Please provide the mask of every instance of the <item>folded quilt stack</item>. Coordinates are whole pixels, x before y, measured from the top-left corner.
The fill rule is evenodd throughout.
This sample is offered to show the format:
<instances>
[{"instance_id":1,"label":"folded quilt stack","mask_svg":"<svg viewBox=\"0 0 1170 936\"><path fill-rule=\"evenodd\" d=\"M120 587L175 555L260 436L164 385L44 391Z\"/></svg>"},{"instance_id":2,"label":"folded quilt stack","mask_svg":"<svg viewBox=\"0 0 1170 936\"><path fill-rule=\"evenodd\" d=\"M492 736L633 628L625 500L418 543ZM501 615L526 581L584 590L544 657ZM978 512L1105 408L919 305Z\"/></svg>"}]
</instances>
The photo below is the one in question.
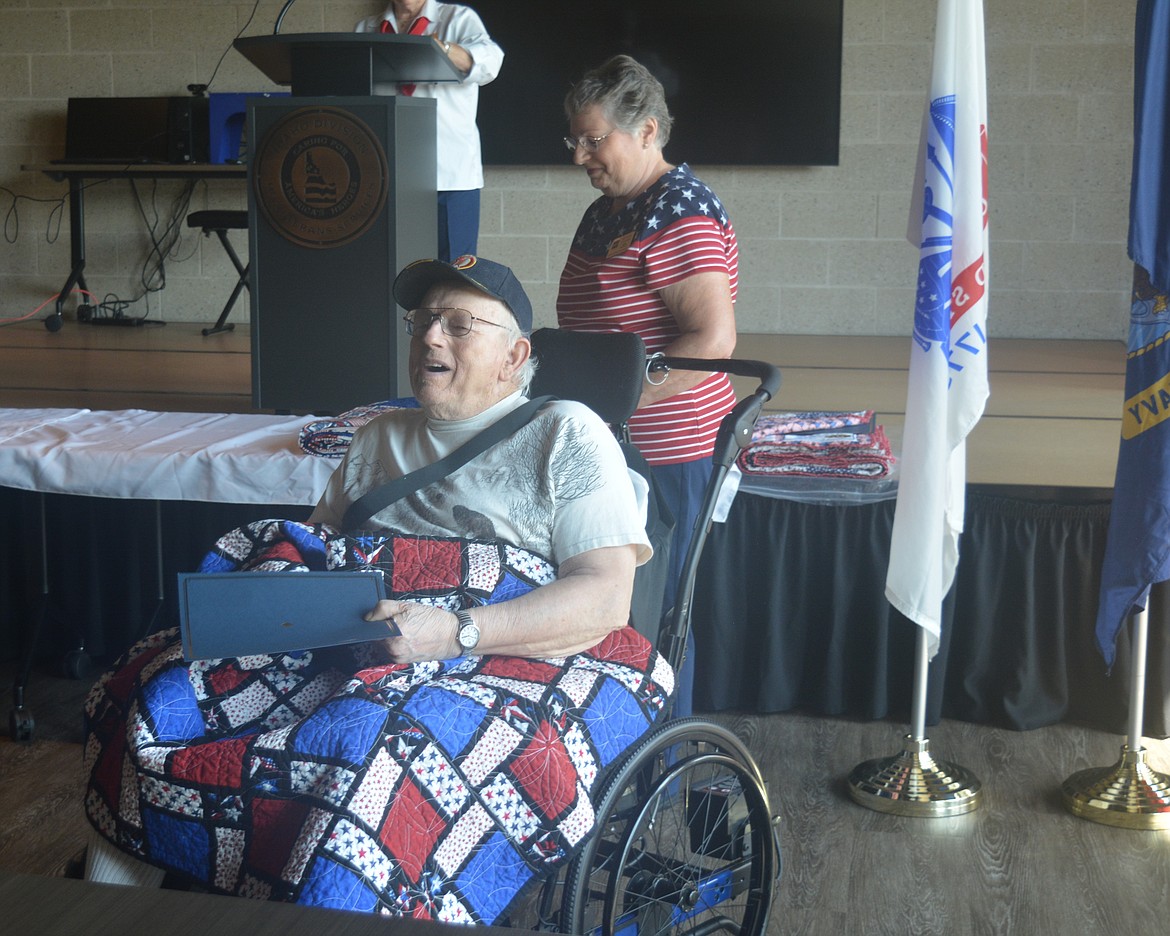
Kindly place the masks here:
<instances>
[{"instance_id":1,"label":"folded quilt stack","mask_svg":"<svg viewBox=\"0 0 1170 936\"><path fill-rule=\"evenodd\" d=\"M344 457L354 433L360 427L383 413L406 408L417 408L418 402L412 398L400 398L357 407L333 417L314 420L306 424L300 431L298 442L300 447L306 454L339 459Z\"/></svg>"},{"instance_id":2,"label":"folded quilt stack","mask_svg":"<svg viewBox=\"0 0 1170 936\"><path fill-rule=\"evenodd\" d=\"M876 424L874 410L846 412L809 411L765 415L758 420L751 443L739 456L738 465L745 474L778 477L804 476L864 480L884 479L890 474L894 461L889 441L882 426Z\"/></svg>"}]
</instances>

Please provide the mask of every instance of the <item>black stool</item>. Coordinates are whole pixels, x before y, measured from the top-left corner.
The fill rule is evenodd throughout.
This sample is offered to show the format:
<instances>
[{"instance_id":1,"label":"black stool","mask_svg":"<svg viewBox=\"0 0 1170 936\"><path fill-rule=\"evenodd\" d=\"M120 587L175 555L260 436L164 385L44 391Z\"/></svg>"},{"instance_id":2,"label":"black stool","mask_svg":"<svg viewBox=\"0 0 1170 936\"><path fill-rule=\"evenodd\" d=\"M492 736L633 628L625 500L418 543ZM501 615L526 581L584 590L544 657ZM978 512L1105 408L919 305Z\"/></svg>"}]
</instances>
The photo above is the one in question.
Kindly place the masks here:
<instances>
[{"instance_id":1,"label":"black stool","mask_svg":"<svg viewBox=\"0 0 1170 936\"><path fill-rule=\"evenodd\" d=\"M241 262L227 236L227 230L246 230L248 226L248 212L240 210L204 210L191 213L187 217L187 225L191 228L201 228L204 235L208 236L214 232L218 237L224 249L238 272L238 280L227 302L213 327L201 329L204 336L235 329L233 324L224 324L242 290L250 287L248 281L250 263L246 266Z\"/></svg>"}]
</instances>

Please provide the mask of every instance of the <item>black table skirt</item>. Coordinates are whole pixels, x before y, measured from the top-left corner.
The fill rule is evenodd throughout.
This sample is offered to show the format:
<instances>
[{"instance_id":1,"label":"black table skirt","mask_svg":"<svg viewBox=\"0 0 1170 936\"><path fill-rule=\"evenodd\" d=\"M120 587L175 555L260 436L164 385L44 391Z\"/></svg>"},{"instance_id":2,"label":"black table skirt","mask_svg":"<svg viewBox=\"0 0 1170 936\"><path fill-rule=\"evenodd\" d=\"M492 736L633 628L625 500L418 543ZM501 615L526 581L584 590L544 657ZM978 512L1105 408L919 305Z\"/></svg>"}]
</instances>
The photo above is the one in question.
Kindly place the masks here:
<instances>
[{"instance_id":1,"label":"black table skirt","mask_svg":"<svg viewBox=\"0 0 1170 936\"><path fill-rule=\"evenodd\" d=\"M894 501L860 506L822 506L739 493L726 524L715 524L707 544L693 606L698 666L695 703L699 711L735 710L765 713L798 709L833 716L910 719L917 628L889 605L884 596ZM969 492L956 582L943 605L943 641L929 672L928 721L946 717L1024 730L1068 720L1122 735L1127 729L1131 661L1128 633L1123 631L1113 672L1108 674L1092 639L1110 504L1041 502ZM1144 735L1164 738L1168 733L1167 687L1170 683L1170 589L1159 584L1151 596Z\"/></svg>"},{"instance_id":2,"label":"black table skirt","mask_svg":"<svg viewBox=\"0 0 1170 936\"><path fill-rule=\"evenodd\" d=\"M883 593L895 502L845 507L818 506L740 493L725 524L716 524L709 539L693 606L697 647L696 708L701 711L736 710L766 713L795 709L861 719L910 718L916 627L888 605ZM1092 640L1109 505L1038 502L970 493L956 584L945 601L942 646L930 669L928 720L944 717L1024 729L1068 720L1124 735L1128 710L1130 649L1123 631L1113 672L1108 675ZM82 643L98 662L110 661L151 626L158 596L154 503L53 495L43 498L49 537L49 612L36 657L50 661ZM40 497L34 493L0 490L0 660L17 660L41 607ZM176 624L174 574L194 569L217 537L237 525L266 517L306 518L309 507L161 502L165 600L154 626ZM1170 735L1166 687L1170 686L1170 589L1161 584L1152 591L1144 732L1153 738Z\"/></svg>"},{"instance_id":3,"label":"black table skirt","mask_svg":"<svg viewBox=\"0 0 1170 936\"><path fill-rule=\"evenodd\" d=\"M156 514L156 502L39 494L0 488L0 623L0 659L9 662L19 659L42 608L41 511L43 503L48 539L48 592L46 621L34 655L38 661L50 661L81 645L96 662L110 662L149 629L177 624L176 576L179 571L194 571L220 534L250 521L272 517L305 519L311 507L247 505L162 501ZM163 602L160 610L156 530L160 518L163 544Z\"/></svg>"}]
</instances>

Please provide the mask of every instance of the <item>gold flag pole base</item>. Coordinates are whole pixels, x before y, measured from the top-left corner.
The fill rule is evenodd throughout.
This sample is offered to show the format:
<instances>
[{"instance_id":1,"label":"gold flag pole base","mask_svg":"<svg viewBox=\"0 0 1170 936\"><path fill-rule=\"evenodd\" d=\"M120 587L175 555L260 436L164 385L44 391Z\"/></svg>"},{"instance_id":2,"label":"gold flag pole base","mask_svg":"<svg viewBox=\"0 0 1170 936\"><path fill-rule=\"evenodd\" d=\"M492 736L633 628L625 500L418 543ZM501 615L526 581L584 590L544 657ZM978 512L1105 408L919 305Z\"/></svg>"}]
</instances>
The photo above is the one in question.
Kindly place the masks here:
<instances>
[{"instance_id":1,"label":"gold flag pole base","mask_svg":"<svg viewBox=\"0 0 1170 936\"><path fill-rule=\"evenodd\" d=\"M934 760L929 751L929 740L905 735L906 748L897 756L866 761L854 768L848 779L849 792L854 802L876 811L906 816L936 818L960 815L974 810L980 804L981 782L964 768Z\"/></svg>"},{"instance_id":2,"label":"gold flag pole base","mask_svg":"<svg viewBox=\"0 0 1170 936\"><path fill-rule=\"evenodd\" d=\"M1127 743L1121 746L1121 759L1111 767L1085 769L1070 776L1062 785L1062 797L1065 805L1075 816L1103 824L1132 829L1157 830L1170 828L1170 777L1151 768L1146 761L1147 750L1142 747L1134 749Z\"/></svg>"}]
</instances>

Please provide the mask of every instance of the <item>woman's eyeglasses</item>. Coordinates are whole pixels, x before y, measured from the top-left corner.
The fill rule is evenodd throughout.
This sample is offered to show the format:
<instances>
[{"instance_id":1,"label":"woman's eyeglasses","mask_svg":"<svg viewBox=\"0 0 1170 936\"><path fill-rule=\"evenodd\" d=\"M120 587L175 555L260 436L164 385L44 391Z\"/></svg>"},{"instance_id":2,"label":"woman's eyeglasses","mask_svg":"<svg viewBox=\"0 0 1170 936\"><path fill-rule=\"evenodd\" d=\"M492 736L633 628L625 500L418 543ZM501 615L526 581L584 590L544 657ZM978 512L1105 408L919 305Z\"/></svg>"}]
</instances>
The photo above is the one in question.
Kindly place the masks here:
<instances>
[{"instance_id":1,"label":"woman's eyeglasses","mask_svg":"<svg viewBox=\"0 0 1170 936\"><path fill-rule=\"evenodd\" d=\"M596 153L600 148L602 144L616 129L616 128L599 137L589 136L583 136L575 137L567 136L562 139L567 149L571 152L575 152L579 147L590 153Z\"/></svg>"},{"instance_id":2,"label":"woman's eyeglasses","mask_svg":"<svg viewBox=\"0 0 1170 936\"><path fill-rule=\"evenodd\" d=\"M435 321L439 321L442 332L451 337L464 337L471 332L474 322L479 322L497 327L506 327L497 323L473 316L469 311L458 308L420 308L409 311L403 318L409 336L424 335Z\"/></svg>"}]
</instances>

